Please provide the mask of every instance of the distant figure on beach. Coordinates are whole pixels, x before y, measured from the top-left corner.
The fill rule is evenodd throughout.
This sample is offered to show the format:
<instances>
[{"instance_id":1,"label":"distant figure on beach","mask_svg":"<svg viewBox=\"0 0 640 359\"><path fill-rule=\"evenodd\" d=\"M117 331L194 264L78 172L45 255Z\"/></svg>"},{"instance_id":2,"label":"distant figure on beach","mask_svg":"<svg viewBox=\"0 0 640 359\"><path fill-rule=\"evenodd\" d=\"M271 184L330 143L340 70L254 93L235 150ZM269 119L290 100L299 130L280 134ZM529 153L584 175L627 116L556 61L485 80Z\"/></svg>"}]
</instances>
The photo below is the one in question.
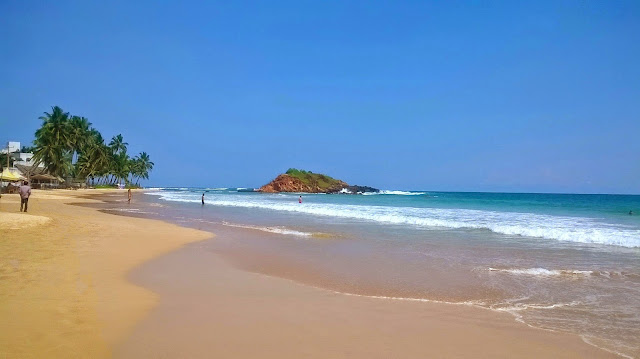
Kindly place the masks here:
<instances>
[{"instance_id":1,"label":"distant figure on beach","mask_svg":"<svg viewBox=\"0 0 640 359\"><path fill-rule=\"evenodd\" d=\"M205 195L205 193L203 193L202 195L201 202L202 200L202 205L206 204L205 203L204 199Z\"/></svg>"},{"instance_id":2,"label":"distant figure on beach","mask_svg":"<svg viewBox=\"0 0 640 359\"><path fill-rule=\"evenodd\" d=\"M299 203L302 203L302 196L299 196Z\"/></svg>"},{"instance_id":3,"label":"distant figure on beach","mask_svg":"<svg viewBox=\"0 0 640 359\"><path fill-rule=\"evenodd\" d=\"M132 192L130 188L128 190L128 203L130 203L132 198Z\"/></svg>"},{"instance_id":4,"label":"distant figure on beach","mask_svg":"<svg viewBox=\"0 0 640 359\"><path fill-rule=\"evenodd\" d=\"M19 191L19 192L21 199L21 203L20 210L21 212L27 212L28 204L28 200L31 194L31 187L29 186L27 181L24 181L22 186L20 186ZM23 205L24 207L24 211L23 210Z\"/></svg>"}]
</instances>

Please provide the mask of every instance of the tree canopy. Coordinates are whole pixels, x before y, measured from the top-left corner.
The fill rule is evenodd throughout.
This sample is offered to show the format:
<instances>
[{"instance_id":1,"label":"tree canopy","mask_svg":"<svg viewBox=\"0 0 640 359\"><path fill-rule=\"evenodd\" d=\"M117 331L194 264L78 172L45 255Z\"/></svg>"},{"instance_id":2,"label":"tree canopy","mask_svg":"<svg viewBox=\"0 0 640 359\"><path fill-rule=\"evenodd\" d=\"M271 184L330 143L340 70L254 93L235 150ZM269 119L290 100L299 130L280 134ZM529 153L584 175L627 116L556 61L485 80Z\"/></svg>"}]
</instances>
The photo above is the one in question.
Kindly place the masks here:
<instances>
[{"instance_id":1,"label":"tree canopy","mask_svg":"<svg viewBox=\"0 0 640 359\"><path fill-rule=\"evenodd\" d=\"M112 137L111 141L107 144L99 131L94 128L87 118L78 116L72 116L57 106L53 106L51 112L45 112L40 118L43 122L41 127L36 131L33 150L34 154L33 160L35 164L43 163L49 173L65 178L73 178L95 183L112 184L123 182L129 185L139 184L140 179L148 179L154 164L147 153L143 152L131 158L127 152L128 146L121 134Z\"/></svg>"}]
</instances>

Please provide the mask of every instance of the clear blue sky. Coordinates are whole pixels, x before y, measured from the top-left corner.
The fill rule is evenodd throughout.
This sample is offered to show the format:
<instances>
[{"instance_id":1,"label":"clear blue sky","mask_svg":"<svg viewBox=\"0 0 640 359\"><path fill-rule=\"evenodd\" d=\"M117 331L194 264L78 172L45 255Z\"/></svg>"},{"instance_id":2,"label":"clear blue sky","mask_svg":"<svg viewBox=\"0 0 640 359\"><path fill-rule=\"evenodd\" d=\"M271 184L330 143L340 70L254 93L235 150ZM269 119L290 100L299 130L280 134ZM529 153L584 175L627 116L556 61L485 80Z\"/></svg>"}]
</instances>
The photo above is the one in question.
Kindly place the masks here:
<instances>
[{"instance_id":1,"label":"clear blue sky","mask_svg":"<svg viewBox=\"0 0 640 359\"><path fill-rule=\"evenodd\" d=\"M54 105L87 118L108 138L122 132L132 155L145 150L157 164L147 185L208 186L260 186L291 166L326 173L348 182L388 189L502 191L640 193L640 2L636 1L427 1L359 2L339 1L175 2L1 1L0 10L0 141L30 142L41 121L37 118Z\"/></svg>"}]
</instances>

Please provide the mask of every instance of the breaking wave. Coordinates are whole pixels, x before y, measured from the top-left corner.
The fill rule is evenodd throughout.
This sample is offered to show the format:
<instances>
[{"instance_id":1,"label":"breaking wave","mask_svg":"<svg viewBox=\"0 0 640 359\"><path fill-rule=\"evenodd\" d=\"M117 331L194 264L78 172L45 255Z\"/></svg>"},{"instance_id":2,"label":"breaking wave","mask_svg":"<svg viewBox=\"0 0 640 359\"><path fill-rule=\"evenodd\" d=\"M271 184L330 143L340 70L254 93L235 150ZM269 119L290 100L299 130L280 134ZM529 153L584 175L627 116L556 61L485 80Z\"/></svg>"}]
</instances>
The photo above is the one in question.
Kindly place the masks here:
<instances>
[{"instance_id":1,"label":"breaking wave","mask_svg":"<svg viewBox=\"0 0 640 359\"><path fill-rule=\"evenodd\" d=\"M541 214L468 209L428 208L355 205L347 204L305 202L302 206L295 201L282 202L266 196L241 196L220 194L210 196L207 203L213 205L230 207L253 208L285 212L299 213L317 216L353 219L378 223L410 226L422 229L476 229L487 230L503 235L550 239L560 241L620 246L632 248L640 246L640 229L632 227L602 222L592 218L560 216ZM163 191L150 191L148 195L156 195L165 200L190 203L199 203L200 199L198 193Z\"/></svg>"},{"instance_id":2,"label":"breaking wave","mask_svg":"<svg viewBox=\"0 0 640 359\"><path fill-rule=\"evenodd\" d=\"M424 195L427 193L425 192L411 192L407 191L389 190L381 190L378 192L366 192L362 194L365 195L398 195L415 196Z\"/></svg>"},{"instance_id":3,"label":"breaking wave","mask_svg":"<svg viewBox=\"0 0 640 359\"><path fill-rule=\"evenodd\" d=\"M506 273L514 275L524 275L538 277L550 277L566 275L567 276L588 276L594 273L593 271L577 270L551 270L543 268L508 269L492 268L491 267L487 269L492 272L499 272Z\"/></svg>"},{"instance_id":4,"label":"breaking wave","mask_svg":"<svg viewBox=\"0 0 640 359\"><path fill-rule=\"evenodd\" d=\"M264 226L266 227L258 226L237 224L229 223L224 221L221 223L225 226L239 228L258 230L260 231L279 234L290 235L305 237L310 237L316 235L311 232L306 232L294 230L282 227L272 226Z\"/></svg>"}]
</instances>

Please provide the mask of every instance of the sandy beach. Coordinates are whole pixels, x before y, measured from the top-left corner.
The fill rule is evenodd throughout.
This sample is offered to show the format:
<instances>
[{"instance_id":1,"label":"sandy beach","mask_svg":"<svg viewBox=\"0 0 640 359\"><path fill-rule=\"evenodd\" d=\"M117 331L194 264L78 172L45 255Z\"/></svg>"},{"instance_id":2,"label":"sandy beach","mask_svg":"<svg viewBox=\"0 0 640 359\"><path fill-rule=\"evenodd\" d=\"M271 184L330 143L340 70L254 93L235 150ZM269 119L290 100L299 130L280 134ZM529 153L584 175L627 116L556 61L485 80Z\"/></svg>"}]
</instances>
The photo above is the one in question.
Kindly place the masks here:
<instances>
[{"instance_id":1,"label":"sandy beach","mask_svg":"<svg viewBox=\"0 0 640 359\"><path fill-rule=\"evenodd\" d=\"M92 202L78 196L87 195L87 191L35 191L29 200L29 214L19 212L19 199L17 195L3 195L0 201L0 316L0 358L88 358L111 357L114 346L124 339L136 322L145 317L158 300L157 295L149 290L129 283L125 277L131 269L152 258L175 249L186 243L211 237L210 233L187 229L161 222L105 214L96 210L67 204Z\"/></svg>"},{"instance_id":2,"label":"sandy beach","mask_svg":"<svg viewBox=\"0 0 640 359\"><path fill-rule=\"evenodd\" d=\"M202 241L214 237L211 233L185 228L155 220L113 215L70 203L92 203L81 195L104 193L99 191L35 191L29 203L30 214L18 213L19 199L14 195L4 195L0 201L0 318L3 324L0 330L0 357L15 358L68 357L177 358L253 358L422 358L426 357L461 358L607 358L616 356L584 343L578 336L534 329L515 321L512 316L468 306L371 298L345 295L235 268L213 252L205 250ZM106 191L125 206L125 192Z\"/></svg>"}]
</instances>

